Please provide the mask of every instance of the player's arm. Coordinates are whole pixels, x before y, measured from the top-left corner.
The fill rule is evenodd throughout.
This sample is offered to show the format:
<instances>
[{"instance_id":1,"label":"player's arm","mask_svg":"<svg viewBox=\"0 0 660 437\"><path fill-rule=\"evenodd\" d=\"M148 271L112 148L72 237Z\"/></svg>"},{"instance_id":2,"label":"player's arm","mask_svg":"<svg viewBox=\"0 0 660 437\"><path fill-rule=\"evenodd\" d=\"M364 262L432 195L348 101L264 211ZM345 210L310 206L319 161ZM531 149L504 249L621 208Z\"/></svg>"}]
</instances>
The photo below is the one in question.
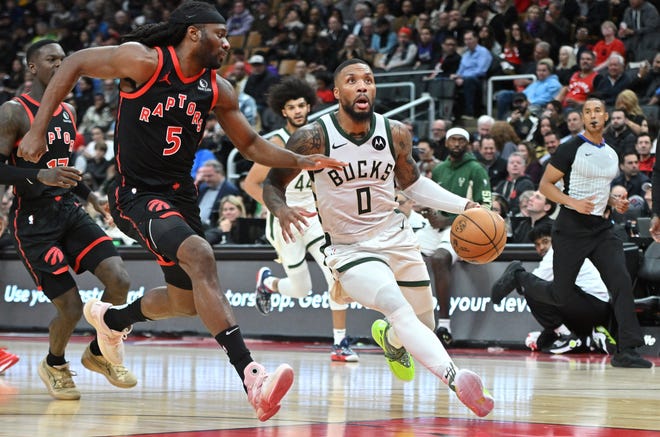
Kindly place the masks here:
<instances>
[{"instance_id":1,"label":"player's arm","mask_svg":"<svg viewBox=\"0 0 660 437\"><path fill-rule=\"evenodd\" d=\"M32 184L39 182L48 185L69 188L74 187L81 178L80 172L73 167L35 168L21 168L6 163L10 156L16 143L29 128L29 120L25 111L17 101L6 101L0 108L0 185L21 185L27 183Z\"/></svg>"},{"instance_id":2,"label":"player's arm","mask_svg":"<svg viewBox=\"0 0 660 437\"><path fill-rule=\"evenodd\" d=\"M272 168L263 183L263 195L264 205L279 219L285 241L295 241L291 229L291 225L302 232L307 223L306 216L314 215L314 213L307 213L303 210L291 208L286 204L286 197L285 193L287 185L300 173L300 169ZM287 142L286 148L296 153L304 156L325 153L326 145L322 129L319 123L312 123L297 130Z\"/></svg>"},{"instance_id":3,"label":"player's arm","mask_svg":"<svg viewBox=\"0 0 660 437\"><path fill-rule=\"evenodd\" d=\"M443 188L428 178L421 176L412 156L412 136L402 123L390 120L395 158L395 177L399 188L409 197L419 204L436 210L440 210L458 214L468 208L478 206L478 204L467 199L456 195Z\"/></svg>"},{"instance_id":4,"label":"player's arm","mask_svg":"<svg viewBox=\"0 0 660 437\"><path fill-rule=\"evenodd\" d=\"M263 205L264 204L263 197L263 183L267 176L270 168L258 163L254 163L247 175L243 183L243 188L250 196ZM282 140L278 135L270 140L272 143L282 147L285 146Z\"/></svg>"},{"instance_id":5,"label":"player's arm","mask_svg":"<svg viewBox=\"0 0 660 437\"><path fill-rule=\"evenodd\" d=\"M218 120L226 134L235 146L245 158L272 168L293 168L313 170L329 167L339 168L346 164L323 155L318 155L303 156L277 146L259 136L240 111L235 91L229 82L218 76L217 80L219 92L219 99L214 111Z\"/></svg>"},{"instance_id":6,"label":"player's arm","mask_svg":"<svg viewBox=\"0 0 660 437\"><path fill-rule=\"evenodd\" d=\"M157 51L141 44L132 42L117 46L97 47L80 50L65 58L55 74L50 81L40 103L40 107L30 129L25 135L19 147L19 155L30 162L38 162L47 149L45 144L46 132L50 119L59 104L73 88L81 76L85 76L103 79L120 78L124 84L127 80L134 85L139 85L149 80L156 70L158 63Z\"/></svg>"}]
</instances>

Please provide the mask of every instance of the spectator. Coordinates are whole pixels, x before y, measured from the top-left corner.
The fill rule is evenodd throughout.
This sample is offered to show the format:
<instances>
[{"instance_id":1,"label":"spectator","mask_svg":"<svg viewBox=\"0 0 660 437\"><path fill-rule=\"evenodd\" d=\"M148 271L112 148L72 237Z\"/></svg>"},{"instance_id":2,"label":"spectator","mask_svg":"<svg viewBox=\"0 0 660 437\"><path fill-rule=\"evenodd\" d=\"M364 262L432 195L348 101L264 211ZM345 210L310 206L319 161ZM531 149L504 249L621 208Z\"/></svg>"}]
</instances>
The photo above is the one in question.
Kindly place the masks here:
<instances>
[{"instance_id":1,"label":"spectator","mask_svg":"<svg viewBox=\"0 0 660 437\"><path fill-rule=\"evenodd\" d=\"M401 14L396 16L392 22L392 29L396 32L405 27L410 28L414 27L417 16L415 15L414 6L412 0L403 0L401 3Z\"/></svg>"},{"instance_id":2,"label":"spectator","mask_svg":"<svg viewBox=\"0 0 660 437\"><path fill-rule=\"evenodd\" d=\"M97 191L106 179L106 176L108 168L113 165L113 162L106 159L105 157L108 147L104 142L96 142L94 149L94 155L86 160L85 173L91 176L92 185L91 186L92 190Z\"/></svg>"},{"instance_id":3,"label":"spectator","mask_svg":"<svg viewBox=\"0 0 660 437\"><path fill-rule=\"evenodd\" d=\"M419 169L422 175L428 178L432 178L432 173L434 168L442 162L435 157L429 140L425 138L421 138L418 142L416 147L418 156L417 166Z\"/></svg>"},{"instance_id":4,"label":"spectator","mask_svg":"<svg viewBox=\"0 0 660 437\"><path fill-rule=\"evenodd\" d=\"M561 46L569 42L571 30L571 21L562 15L563 2L559 0L553 0L548 3L548 6L540 27L540 39L549 43L551 47L551 52L553 59Z\"/></svg>"},{"instance_id":5,"label":"spectator","mask_svg":"<svg viewBox=\"0 0 660 437\"><path fill-rule=\"evenodd\" d=\"M578 69L576 60L576 56L571 46L565 45L560 47L556 69L556 73L559 81L563 86L567 86L571 77Z\"/></svg>"},{"instance_id":6,"label":"spectator","mask_svg":"<svg viewBox=\"0 0 660 437\"><path fill-rule=\"evenodd\" d=\"M551 131L546 133L543 139L546 152L539 160L544 170L549 160L556 152L560 144L560 142L557 133Z\"/></svg>"},{"instance_id":7,"label":"spectator","mask_svg":"<svg viewBox=\"0 0 660 437\"><path fill-rule=\"evenodd\" d=\"M432 175L432 179L445 189L460 196L467 196L471 200L480 204L489 209L491 205L491 188L487 172L476 160L473 154L468 151L469 135L467 131L461 128L454 128L447 131L446 142L449 153L449 158L434 169ZM450 234L451 224L457 215L444 212L438 212L425 209L423 213L435 230L440 232L439 243L431 254L426 253L430 258L430 265L433 273L435 293L439 304L439 317L437 325L436 334L444 344L449 344L452 340L449 314L451 267L458 259L457 255L450 243ZM424 238L421 229L417 234L419 239Z\"/></svg>"},{"instance_id":8,"label":"spectator","mask_svg":"<svg viewBox=\"0 0 660 437\"><path fill-rule=\"evenodd\" d=\"M84 135L87 140L90 140L92 136L92 129L95 127L99 127L106 133L114 120L114 114L110 107L107 105L104 93L96 93L94 96L94 102L93 106L89 107L85 113L79 126L78 130Z\"/></svg>"},{"instance_id":9,"label":"spectator","mask_svg":"<svg viewBox=\"0 0 660 437\"><path fill-rule=\"evenodd\" d=\"M614 103L614 108L624 110L626 115L626 123L633 133L637 136L641 131L641 124L646 118L642 109L639 104L638 96L631 90L627 89L620 92Z\"/></svg>"},{"instance_id":10,"label":"spectator","mask_svg":"<svg viewBox=\"0 0 660 437\"><path fill-rule=\"evenodd\" d=\"M252 66L245 62L238 60L231 65L227 69L222 77L233 80L236 84L235 88L241 92L244 92L245 86L247 82L248 78L252 71Z\"/></svg>"},{"instance_id":11,"label":"spectator","mask_svg":"<svg viewBox=\"0 0 660 437\"><path fill-rule=\"evenodd\" d=\"M490 53L494 56L499 58L502 54L502 48L500 44L495 40L491 33L489 25L481 25L478 30L478 36L479 44L488 49Z\"/></svg>"},{"instance_id":12,"label":"spectator","mask_svg":"<svg viewBox=\"0 0 660 437\"><path fill-rule=\"evenodd\" d=\"M484 136L490 134L492 126L495 121L494 118L488 115L481 115L477 120L477 133L472 135L475 140L480 140Z\"/></svg>"},{"instance_id":13,"label":"spectator","mask_svg":"<svg viewBox=\"0 0 660 437\"><path fill-rule=\"evenodd\" d=\"M580 70L574 73L569 80L568 85L563 87L556 97L557 100L561 101L564 107L574 107L581 106L586 100L588 95L594 91L595 87L595 79L598 74L594 69L595 55L590 51L583 51L580 55L579 61L580 65Z\"/></svg>"},{"instance_id":14,"label":"spectator","mask_svg":"<svg viewBox=\"0 0 660 437\"><path fill-rule=\"evenodd\" d=\"M601 26L601 34L603 35L603 39L599 40L593 47L592 49L596 56L595 65L595 70L600 72L602 70L608 67L608 60L613 53L617 53L625 59L626 53L624 43L620 39L616 38L617 27L612 21L604 21Z\"/></svg>"},{"instance_id":15,"label":"spectator","mask_svg":"<svg viewBox=\"0 0 660 437\"><path fill-rule=\"evenodd\" d=\"M643 199L645 192L642 187L644 183L647 183L651 181L646 175L640 172L639 167L639 158L634 149L624 153L619 165L620 173L617 177L612 180L611 186L620 185L625 187L627 192L627 197L630 198L633 196L639 196Z\"/></svg>"},{"instance_id":16,"label":"spectator","mask_svg":"<svg viewBox=\"0 0 660 437\"><path fill-rule=\"evenodd\" d=\"M563 116L562 111L562 106L560 102L556 100L552 100L546 104L542 115L550 118L552 125L558 134L560 138L564 136L569 134L569 132L566 121ZM542 140L540 143L542 144Z\"/></svg>"},{"instance_id":17,"label":"spectator","mask_svg":"<svg viewBox=\"0 0 660 437\"><path fill-rule=\"evenodd\" d=\"M452 36L447 36L441 44L441 51L438 58L435 61L435 65L432 67L434 71L426 79L433 79L437 77L446 78L457 72L461 61L461 56L456 52L457 44L457 40Z\"/></svg>"},{"instance_id":18,"label":"spectator","mask_svg":"<svg viewBox=\"0 0 660 437\"><path fill-rule=\"evenodd\" d=\"M357 35L353 34L348 34L344 42L344 45L341 50L339 50L337 57L337 62L341 63L346 60L356 58L365 59L366 53L361 40Z\"/></svg>"},{"instance_id":19,"label":"spectator","mask_svg":"<svg viewBox=\"0 0 660 437\"><path fill-rule=\"evenodd\" d=\"M333 91L333 79L331 73L324 71L319 71L315 73L316 81L316 94L320 104L323 105L330 105L336 102Z\"/></svg>"},{"instance_id":20,"label":"spectator","mask_svg":"<svg viewBox=\"0 0 660 437\"><path fill-rule=\"evenodd\" d=\"M519 261L512 262L497 281L493 285L491 293L491 301L498 306L508 294L515 289L526 298L533 316L543 326L543 332L531 332L526 341L526 345L534 350L559 354L584 348L588 350L592 347L608 354L616 348L615 342L605 327L610 323L609 293L597 270L588 258L584 261L578 273L572 291L564 294L569 299L561 304L549 299L553 285L553 269L552 226L548 221L535 226L529 234L529 239L533 241L536 251L542 257L541 264L532 272L527 272Z\"/></svg>"},{"instance_id":21,"label":"spectator","mask_svg":"<svg viewBox=\"0 0 660 437\"><path fill-rule=\"evenodd\" d=\"M538 115L544 106L554 98L561 89L561 85L557 76L553 74L554 64L550 58L544 58L537 62L536 71L537 80L528 85L523 91L530 105L530 110L534 115Z\"/></svg>"},{"instance_id":22,"label":"spectator","mask_svg":"<svg viewBox=\"0 0 660 437\"><path fill-rule=\"evenodd\" d=\"M651 137L648 133L640 133L636 140L635 149L639 157L639 168L640 172L651 178L653 172L653 168L655 164L656 156L651 153L652 142Z\"/></svg>"},{"instance_id":23,"label":"spectator","mask_svg":"<svg viewBox=\"0 0 660 437\"><path fill-rule=\"evenodd\" d=\"M507 201L509 205L511 213L514 216L520 212L519 199L519 195L525 191L530 190L535 190L534 184L531 180L525 173L525 164L524 157L516 151L507 158L507 169L508 175L506 179L498 184L493 190L503 196Z\"/></svg>"},{"instance_id":24,"label":"spectator","mask_svg":"<svg viewBox=\"0 0 660 437\"><path fill-rule=\"evenodd\" d=\"M234 1L232 12L226 23L228 36L235 36L246 35L250 32L254 18L248 9L246 8L243 0Z\"/></svg>"},{"instance_id":25,"label":"spectator","mask_svg":"<svg viewBox=\"0 0 660 437\"><path fill-rule=\"evenodd\" d=\"M375 53L382 54L387 54L397 45L397 34L391 30L391 22L385 18L379 18L376 22L376 33L373 35L371 48Z\"/></svg>"},{"instance_id":26,"label":"spectator","mask_svg":"<svg viewBox=\"0 0 660 437\"><path fill-rule=\"evenodd\" d=\"M474 30L465 30L463 37L466 49L462 56L458 71L449 78L454 80L457 87L462 90L463 96L463 114L466 119L474 119L477 108L476 109L477 99L481 96L482 80L484 79L492 61L492 56L488 50L482 46L478 45L478 41Z\"/></svg>"},{"instance_id":27,"label":"spectator","mask_svg":"<svg viewBox=\"0 0 660 437\"><path fill-rule=\"evenodd\" d=\"M516 134L521 140L531 141L533 138L538 125L538 118L531 113L529 109L529 102L526 95L523 93L517 93L513 95L512 109L513 109L509 117L507 118L507 122L513 127Z\"/></svg>"},{"instance_id":28,"label":"spectator","mask_svg":"<svg viewBox=\"0 0 660 437\"><path fill-rule=\"evenodd\" d=\"M631 79L625 74L625 62L624 57L617 53L612 53L607 61L607 70L596 77L594 81L595 87L593 95L597 96L605 101L606 105L610 106L614 105L615 100L620 92L628 88L631 83Z\"/></svg>"},{"instance_id":29,"label":"spectator","mask_svg":"<svg viewBox=\"0 0 660 437\"><path fill-rule=\"evenodd\" d=\"M93 157L96 153L96 146L101 144L105 146L106 152L104 158L109 161L113 160L114 156L114 144L112 140L107 139L105 131L100 126L96 126L91 129L91 140L85 147L83 153L85 158L89 158Z\"/></svg>"},{"instance_id":30,"label":"spectator","mask_svg":"<svg viewBox=\"0 0 660 437\"><path fill-rule=\"evenodd\" d=\"M441 119L437 119L432 122L431 128L431 145L434 151L434 155L438 160L443 161L445 160L448 154L447 149L445 143L445 138L446 132L451 126L451 122L446 120Z\"/></svg>"},{"instance_id":31,"label":"spectator","mask_svg":"<svg viewBox=\"0 0 660 437\"><path fill-rule=\"evenodd\" d=\"M516 135L515 131L511 125L505 121L498 120L494 122L491 128L490 133L495 141L495 144L499 154L503 159L507 160L510 154L517 150L517 144L522 140Z\"/></svg>"},{"instance_id":32,"label":"spectator","mask_svg":"<svg viewBox=\"0 0 660 437\"><path fill-rule=\"evenodd\" d=\"M208 229L215 223L219 223L218 219L221 214L221 200L228 195L235 195L239 194L238 188L230 181L225 176L224 166L218 160L208 160L198 170L195 180L196 185L199 187L198 205L200 210L200 217L205 228Z\"/></svg>"},{"instance_id":33,"label":"spectator","mask_svg":"<svg viewBox=\"0 0 660 437\"><path fill-rule=\"evenodd\" d=\"M635 135L628 126L626 122L627 117L624 110L614 109L611 113L609 124L603 133L603 135L608 145L615 150L620 160L623 158L623 154L628 151L634 150L636 139Z\"/></svg>"},{"instance_id":34,"label":"spectator","mask_svg":"<svg viewBox=\"0 0 660 437\"><path fill-rule=\"evenodd\" d=\"M298 60L295 65L293 76L294 77L304 81L310 85L315 90L317 85L315 76L310 73L307 64L304 60Z\"/></svg>"},{"instance_id":35,"label":"spectator","mask_svg":"<svg viewBox=\"0 0 660 437\"><path fill-rule=\"evenodd\" d=\"M427 70L435 68L436 62L441 53L441 49L436 43L433 38L432 30L428 27L424 27L419 30L419 40L417 43L417 51L415 61L413 65L414 70L415 69Z\"/></svg>"},{"instance_id":36,"label":"spectator","mask_svg":"<svg viewBox=\"0 0 660 437\"><path fill-rule=\"evenodd\" d=\"M245 83L244 92L254 98L257 104L257 109L260 115L262 115L267 106L266 97L270 86L278 82L279 78L269 71L267 70L264 55L256 54L251 56L248 62L254 70Z\"/></svg>"},{"instance_id":37,"label":"spectator","mask_svg":"<svg viewBox=\"0 0 660 437\"><path fill-rule=\"evenodd\" d=\"M535 149L532 143L525 141L518 144L517 152L523 156L526 169L525 174L530 177L535 186L538 186L543 172L543 167L538 160Z\"/></svg>"},{"instance_id":38,"label":"spectator","mask_svg":"<svg viewBox=\"0 0 660 437\"><path fill-rule=\"evenodd\" d=\"M657 96L658 89L660 89L660 52L657 52L653 59L652 65L647 62L643 62L638 71L637 75L634 76L630 87L639 97L640 104L653 104L657 105L658 101ZM653 98L654 103L650 103Z\"/></svg>"},{"instance_id":39,"label":"spectator","mask_svg":"<svg viewBox=\"0 0 660 437\"><path fill-rule=\"evenodd\" d=\"M574 138L584 130L584 125L581 112L577 109L569 110L566 116L566 122L569 134L561 138L560 144L562 144L573 138Z\"/></svg>"},{"instance_id":40,"label":"spectator","mask_svg":"<svg viewBox=\"0 0 660 437\"><path fill-rule=\"evenodd\" d=\"M407 27L403 27L398 31L397 38L397 45L389 51L382 61L381 65L376 65L376 67L380 67L387 71L398 69L400 70L406 67L413 67L417 54L417 45L411 41L412 37L412 30Z\"/></svg>"},{"instance_id":41,"label":"spectator","mask_svg":"<svg viewBox=\"0 0 660 437\"><path fill-rule=\"evenodd\" d=\"M546 198L543 194L538 191L534 191L527 202L527 216L523 219L516 221L516 225L514 228L511 243L534 243L529 234L533 228L547 223L551 228L553 221L551 217L555 210L556 204L552 201Z\"/></svg>"},{"instance_id":42,"label":"spectator","mask_svg":"<svg viewBox=\"0 0 660 437\"><path fill-rule=\"evenodd\" d=\"M533 40L519 22L517 22L512 24L510 30L507 35L506 41L503 48L503 61L511 66L504 65L503 68L505 72L512 69L516 73L520 73L523 65L532 59L533 47L534 47Z\"/></svg>"},{"instance_id":43,"label":"spectator","mask_svg":"<svg viewBox=\"0 0 660 437\"><path fill-rule=\"evenodd\" d=\"M238 237L236 234L237 229L236 222L239 217L246 217L245 207L242 199L240 195L226 195L219 202L221 214L215 227L206 230L204 235L206 240L212 245L234 244L238 242Z\"/></svg>"},{"instance_id":44,"label":"spectator","mask_svg":"<svg viewBox=\"0 0 660 437\"><path fill-rule=\"evenodd\" d=\"M492 211L496 212L499 215L504 219L506 228L507 239L510 239L512 235L512 230L510 217L510 213L507 201L498 193L492 191Z\"/></svg>"},{"instance_id":45,"label":"spectator","mask_svg":"<svg viewBox=\"0 0 660 437\"><path fill-rule=\"evenodd\" d=\"M327 21L327 36L330 42L330 49L333 53L337 53L343 47L345 39L349 34L348 30L343 26L343 22L340 15L331 15ZM335 8L334 11L338 11Z\"/></svg>"},{"instance_id":46,"label":"spectator","mask_svg":"<svg viewBox=\"0 0 660 437\"><path fill-rule=\"evenodd\" d=\"M660 48L660 20L658 11L653 4L644 0L630 0L629 5L624 12L623 19L620 24L618 33L618 37L624 41L626 49L629 53L629 59L636 61L641 61L645 59L649 59L657 53Z\"/></svg>"},{"instance_id":47,"label":"spectator","mask_svg":"<svg viewBox=\"0 0 660 437\"><path fill-rule=\"evenodd\" d=\"M553 131L558 131L553 121L550 117L546 115L542 115L539 119L538 126L534 134L532 141L534 145L537 149L543 148L544 142L543 138L548 132Z\"/></svg>"},{"instance_id":48,"label":"spectator","mask_svg":"<svg viewBox=\"0 0 660 437\"><path fill-rule=\"evenodd\" d=\"M493 187L505 180L508 175L507 170L507 161L500 157L497 151L494 138L489 134L485 134L480 137L478 151L476 154L477 159L485 168L488 174L491 187Z\"/></svg>"}]
</instances>

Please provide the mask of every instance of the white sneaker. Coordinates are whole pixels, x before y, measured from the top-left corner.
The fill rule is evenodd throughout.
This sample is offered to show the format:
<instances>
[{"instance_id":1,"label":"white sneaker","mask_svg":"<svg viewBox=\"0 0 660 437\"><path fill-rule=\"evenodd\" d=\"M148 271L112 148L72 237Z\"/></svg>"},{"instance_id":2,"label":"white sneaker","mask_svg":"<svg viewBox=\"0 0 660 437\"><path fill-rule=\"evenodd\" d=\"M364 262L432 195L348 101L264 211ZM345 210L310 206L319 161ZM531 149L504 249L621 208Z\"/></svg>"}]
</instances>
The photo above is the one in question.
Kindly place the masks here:
<instances>
[{"instance_id":1,"label":"white sneaker","mask_svg":"<svg viewBox=\"0 0 660 437\"><path fill-rule=\"evenodd\" d=\"M48 365L45 358L39 364L38 373L53 398L63 400L76 400L80 399L80 394L73 381L72 377L76 374L70 370L69 363L59 366L52 367Z\"/></svg>"},{"instance_id":2,"label":"white sneaker","mask_svg":"<svg viewBox=\"0 0 660 437\"><path fill-rule=\"evenodd\" d=\"M104 316L107 310L113 305L96 299L90 299L84 306L84 315L87 322L95 328L97 335L97 341L102 354L111 364L119 365L123 363L124 347L123 341L131 331L132 327L126 328L121 332L110 329L104 321Z\"/></svg>"}]
</instances>

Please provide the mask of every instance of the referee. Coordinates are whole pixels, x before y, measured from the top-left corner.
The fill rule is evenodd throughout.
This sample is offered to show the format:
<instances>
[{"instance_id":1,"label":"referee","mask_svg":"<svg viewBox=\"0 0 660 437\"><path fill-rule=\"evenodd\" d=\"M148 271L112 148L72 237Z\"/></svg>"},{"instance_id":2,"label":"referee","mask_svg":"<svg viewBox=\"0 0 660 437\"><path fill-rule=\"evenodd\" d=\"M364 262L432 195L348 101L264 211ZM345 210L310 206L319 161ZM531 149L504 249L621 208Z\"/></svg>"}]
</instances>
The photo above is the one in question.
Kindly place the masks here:
<instances>
[{"instance_id":1,"label":"referee","mask_svg":"<svg viewBox=\"0 0 660 437\"><path fill-rule=\"evenodd\" d=\"M553 229L552 242L555 255L553 262L554 279L553 296L559 306L569 308L576 303L574 285L580 268L586 258L590 259L599 272L610 294L612 310L617 324L617 352L612 356L611 365L617 367L650 368L653 364L641 357L635 348L644 345L641 329L635 313L631 280L626 267L622 241L615 236L611 222L602 217L608 203L619 212L624 213L629 207L627 198L617 199L610 197L610 183L618 174L618 158L616 152L604 142L602 134L608 118L604 102L595 98L588 98L582 109L585 131L574 138L562 144L551 158L540 183L539 190L549 199L564 206L560 211ZM563 180L563 192L554 184Z\"/></svg>"}]
</instances>

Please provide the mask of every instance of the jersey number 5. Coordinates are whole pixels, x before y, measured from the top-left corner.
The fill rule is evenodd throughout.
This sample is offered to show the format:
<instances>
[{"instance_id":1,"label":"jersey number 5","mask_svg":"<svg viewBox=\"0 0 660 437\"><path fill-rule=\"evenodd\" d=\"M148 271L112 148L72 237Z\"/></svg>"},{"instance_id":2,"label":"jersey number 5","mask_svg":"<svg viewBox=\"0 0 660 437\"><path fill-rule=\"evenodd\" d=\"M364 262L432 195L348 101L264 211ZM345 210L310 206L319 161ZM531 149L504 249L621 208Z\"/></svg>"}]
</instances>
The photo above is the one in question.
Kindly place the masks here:
<instances>
[{"instance_id":1,"label":"jersey number 5","mask_svg":"<svg viewBox=\"0 0 660 437\"><path fill-rule=\"evenodd\" d=\"M180 126L169 126L167 130L166 140L171 146L163 150L163 156L170 156L175 154L180 149L181 145L181 140L180 136L182 132L183 128Z\"/></svg>"}]
</instances>

